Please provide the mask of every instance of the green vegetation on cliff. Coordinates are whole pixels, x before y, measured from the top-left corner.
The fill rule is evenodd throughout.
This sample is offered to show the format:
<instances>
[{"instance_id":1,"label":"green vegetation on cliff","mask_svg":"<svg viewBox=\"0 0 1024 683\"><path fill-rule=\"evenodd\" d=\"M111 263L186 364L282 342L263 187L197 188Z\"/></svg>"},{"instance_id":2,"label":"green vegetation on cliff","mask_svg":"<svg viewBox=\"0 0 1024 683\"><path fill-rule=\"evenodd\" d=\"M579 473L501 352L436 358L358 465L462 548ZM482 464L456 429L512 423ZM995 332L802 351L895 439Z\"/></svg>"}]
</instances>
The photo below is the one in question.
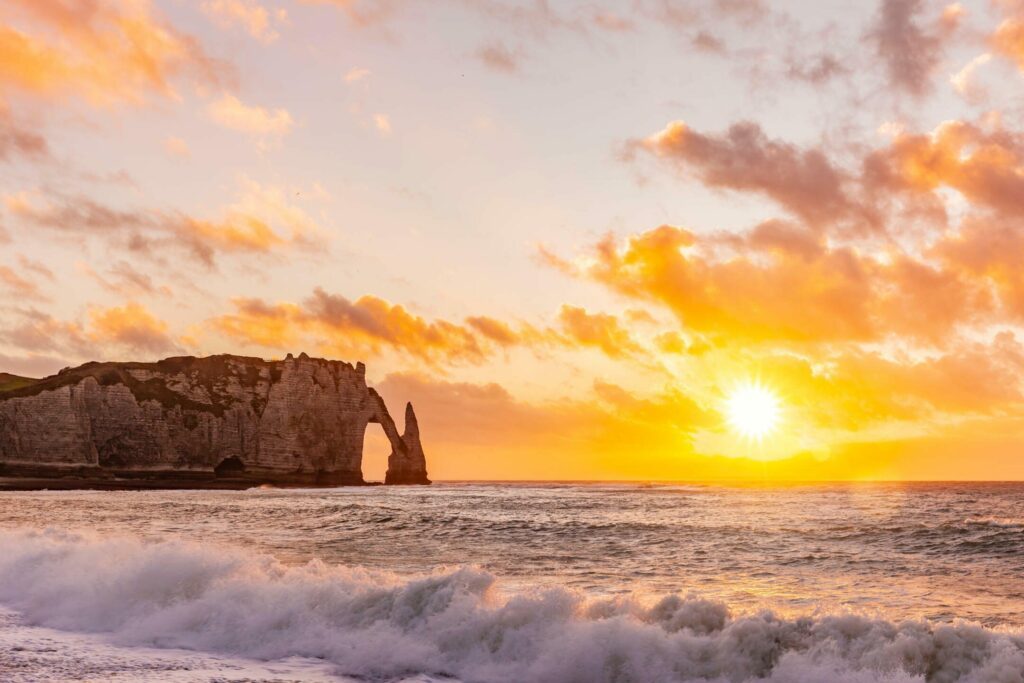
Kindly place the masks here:
<instances>
[{"instance_id":1,"label":"green vegetation on cliff","mask_svg":"<svg viewBox=\"0 0 1024 683\"><path fill-rule=\"evenodd\" d=\"M7 373L0 372L0 392L4 392L23 388L31 385L39 380L31 378L23 377Z\"/></svg>"}]
</instances>

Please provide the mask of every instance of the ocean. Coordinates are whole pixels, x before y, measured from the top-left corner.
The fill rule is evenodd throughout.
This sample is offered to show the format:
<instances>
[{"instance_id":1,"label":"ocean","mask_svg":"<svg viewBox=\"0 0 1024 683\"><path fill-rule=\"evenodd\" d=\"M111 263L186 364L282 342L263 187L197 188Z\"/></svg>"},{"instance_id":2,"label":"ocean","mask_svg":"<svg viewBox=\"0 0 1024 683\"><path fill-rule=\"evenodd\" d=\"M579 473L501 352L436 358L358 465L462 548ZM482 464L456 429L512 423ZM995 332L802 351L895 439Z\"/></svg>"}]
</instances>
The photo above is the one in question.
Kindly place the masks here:
<instances>
[{"instance_id":1,"label":"ocean","mask_svg":"<svg viewBox=\"0 0 1024 683\"><path fill-rule=\"evenodd\" d=\"M428 487L371 487L309 490L0 492L0 681L209 681L602 682L690 681L1024 683L1024 485L1015 483L908 483L764 485L439 483Z\"/></svg>"}]
</instances>

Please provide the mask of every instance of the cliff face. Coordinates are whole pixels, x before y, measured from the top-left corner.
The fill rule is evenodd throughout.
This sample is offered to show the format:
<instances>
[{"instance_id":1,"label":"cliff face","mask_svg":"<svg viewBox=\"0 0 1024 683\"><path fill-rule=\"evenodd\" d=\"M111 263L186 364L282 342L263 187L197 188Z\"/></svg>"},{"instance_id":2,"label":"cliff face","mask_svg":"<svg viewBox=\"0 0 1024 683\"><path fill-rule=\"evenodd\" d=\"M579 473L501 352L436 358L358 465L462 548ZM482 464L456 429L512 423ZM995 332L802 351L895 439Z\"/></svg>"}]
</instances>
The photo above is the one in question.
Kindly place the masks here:
<instances>
[{"instance_id":1,"label":"cliff face","mask_svg":"<svg viewBox=\"0 0 1024 683\"><path fill-rule=\"evenodd\" d=\"M405 435L400 436L380 396L365 383L365 366L300 356L278 361L226 355L203 358L179 357L152 363L89 363L21 387L0 392L0 477L68 477L95 480L130 480L168 485L241 485L263 483L283 485L335 485L364 483L361 472L363 436L369 423L380 423L392 446L386 482L390 484L429 484L413 406L407 406Z\"/></svg>"}]
</instances>

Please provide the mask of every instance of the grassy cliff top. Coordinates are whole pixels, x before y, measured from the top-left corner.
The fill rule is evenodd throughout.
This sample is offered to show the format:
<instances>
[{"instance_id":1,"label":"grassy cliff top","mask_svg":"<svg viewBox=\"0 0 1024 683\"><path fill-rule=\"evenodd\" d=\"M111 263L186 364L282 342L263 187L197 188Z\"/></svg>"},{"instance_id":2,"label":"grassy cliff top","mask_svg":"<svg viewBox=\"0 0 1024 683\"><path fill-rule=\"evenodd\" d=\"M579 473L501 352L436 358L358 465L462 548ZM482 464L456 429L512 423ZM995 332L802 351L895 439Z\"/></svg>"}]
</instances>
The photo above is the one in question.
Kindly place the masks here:
<instances>
[{"instance_id":1,"label":"grassy cliff top","mask_svg":"<svg viewBox=\"0 0 1024 683\"><path fill-rule=\"evenodd\" d=\"M29 397L66 386L76 385L90 376L102 386L125 385L139 401L155 400L169 408L177 407L221 414L236 403L236 398L226 388L227 379L233 375L244 386L253 387L266 382L273 383L280 378L283 365L292 359L269 361L254 357L223 354L204 357L183 356L167 358L156 362L90 362L74 368L65 368L55 375L36 380L0 373L0 401ZM187 397L170 386L167 378L179 374L187 375L194 384L204 387L211 401L200 403ZM352 372L364 373L364 365L354 366L346 362L312 358L300 353L299 359L340 366ZM151 371L156 376L143 380L138 378L131 373L139 370ZM8 377L12 378L9 384L3 380Z\"/></svg>"},{"instance_id":2,"label":"grassy cliff top","mask_svg":"<svg viewBox=\"0 0 1024 683\"><path fill-rule=\"evenodd\" d=\"M19 376L8 373L0 372L0 392L9 391L27 387L38 381L37 379Z\"/></svg>"}]
</instances>

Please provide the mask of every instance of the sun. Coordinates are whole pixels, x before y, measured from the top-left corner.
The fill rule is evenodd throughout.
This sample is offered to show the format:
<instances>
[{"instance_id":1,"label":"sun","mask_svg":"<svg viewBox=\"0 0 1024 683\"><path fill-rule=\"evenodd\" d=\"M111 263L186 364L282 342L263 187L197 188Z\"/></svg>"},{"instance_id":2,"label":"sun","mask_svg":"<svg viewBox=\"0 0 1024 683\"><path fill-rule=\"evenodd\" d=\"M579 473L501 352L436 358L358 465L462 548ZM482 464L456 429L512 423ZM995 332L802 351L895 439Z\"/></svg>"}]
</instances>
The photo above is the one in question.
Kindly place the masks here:
<instances>
[{"instance_id":1,"label":"sun","mask_svg":"<svg viewBox=\"0 0 1024 683\"><path fill-rule=\"evenodd\" d=\"M726 417L729 424L739 435L749 439L760 440L775 430L780 416L780 403L776 395L769 389L758 383L750 383L737 387L726 399Z\"/></svg>"}]
</instances>

